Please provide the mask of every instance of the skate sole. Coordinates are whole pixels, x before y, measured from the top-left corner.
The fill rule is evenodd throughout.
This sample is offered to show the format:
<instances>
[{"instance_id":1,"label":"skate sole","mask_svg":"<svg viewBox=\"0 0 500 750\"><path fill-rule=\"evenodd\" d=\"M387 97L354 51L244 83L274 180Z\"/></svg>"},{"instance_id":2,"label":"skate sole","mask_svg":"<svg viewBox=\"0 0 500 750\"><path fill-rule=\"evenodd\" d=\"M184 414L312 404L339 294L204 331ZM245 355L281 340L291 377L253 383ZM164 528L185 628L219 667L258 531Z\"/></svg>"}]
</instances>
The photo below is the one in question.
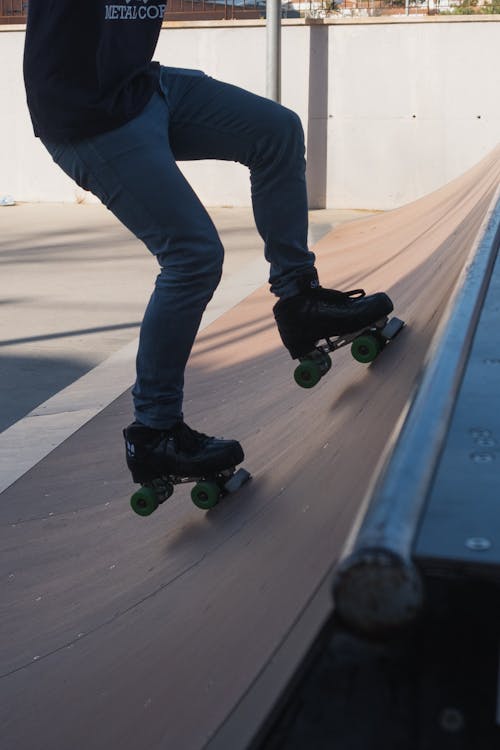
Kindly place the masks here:
<instances>
[{"instance_id":1,"label":"skate sole","mask_svg":"<svg viewBox=\"0 0 500 750\"><path fill-rule=\"evenodd\" d=\"M333 338L326 338L324 343L317 345L313 351L303 357L299 358L300 362L294 372L294 380L301 388L313 388L330 369L332 364L330 354L347 345L351 344L351 354L356 361L367 364L375 360L388 343L396 337L405 325L404 321L394 317L390 319L385 317L371 325L355 332Z\"/></svg>"},{"instance_id":2,"label":"skate sole","mask_svg":"<svg viewBox=\"0 0 500 750\"><path fill-rule=\"evenodd\" d=\"M246 469L233 467L223 471L200 477L182 477L167 475L142 483L142 487L132 495L130 502L133 511L140 516L149 516L163 503L171 497L174 491L174 486L179 484L196 483L191 492L191 500L198 508L207 510L217 505L224 496L235 493L252 478L250 474Z\"/></svg>"}]
</instances>

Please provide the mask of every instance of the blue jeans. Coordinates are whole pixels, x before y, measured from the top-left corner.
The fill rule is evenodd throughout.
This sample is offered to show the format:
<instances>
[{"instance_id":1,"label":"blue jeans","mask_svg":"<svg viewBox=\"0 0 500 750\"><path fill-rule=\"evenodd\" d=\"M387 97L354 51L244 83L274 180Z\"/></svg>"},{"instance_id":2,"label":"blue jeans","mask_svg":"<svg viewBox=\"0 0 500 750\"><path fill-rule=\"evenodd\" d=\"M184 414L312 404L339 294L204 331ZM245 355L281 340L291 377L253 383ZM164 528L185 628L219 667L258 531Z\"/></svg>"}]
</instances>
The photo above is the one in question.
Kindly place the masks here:
<instances>
[{"instance_id":1,"label":"blue jeans","mask_svg":"<svg viewBox=\"0 0 500 750\"><path fill-rule=\"evenodd\" d=\"M159 88L140 115L118 129L82 140L63 143L43 142L57 164L82 187L97 195L107 208L147 246L157 259L161 268L141 326L137 363L137 379L133 392L136 420L154 428L168 428L182 416L184 371L204 311L221 278L224 250L211 219L176 164L177 160L218 159L239 162L250 168L251 195L256 226L265 244L265 255L270 264L271 290L280 298L297 292L296 278L314 265L315 257L307 248L308 225L303 132L298 115L274 102L213 79L198 71L162 67Z\"/></svg>"}]
</instances>

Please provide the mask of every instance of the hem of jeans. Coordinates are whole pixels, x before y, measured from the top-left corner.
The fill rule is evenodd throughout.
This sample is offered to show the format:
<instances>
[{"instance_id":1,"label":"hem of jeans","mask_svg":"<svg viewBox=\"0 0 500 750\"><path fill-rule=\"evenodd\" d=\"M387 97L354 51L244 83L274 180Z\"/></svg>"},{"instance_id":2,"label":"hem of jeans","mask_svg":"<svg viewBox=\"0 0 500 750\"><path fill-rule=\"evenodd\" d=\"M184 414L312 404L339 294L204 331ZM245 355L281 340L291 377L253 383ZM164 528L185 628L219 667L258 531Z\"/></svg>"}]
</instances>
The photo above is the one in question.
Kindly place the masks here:
<instances>
[{"instance_id":1,"label":"hem of jeans","mask_svg":"<svg viewBox=\"0 0 500 750\"><path fill-rule=\"evenodd\" d=\"M316 270L315 262L313 261L310 265L301 267L290 272L287 272L287 276L292 276L288 280L282 281L281 279L277 281L271 282L270 290L274 295L280 299L284 299L295 296L301 293L302 289L299 281L301 277L312 270Z\"/></svg>"},{"instance_id":2,"label":"hem of jeans","mask_svg":"<svg viewBox=\"0 0 500 750\"><path fill-rule=\"evenodd\" d=\"M145 415L136 413L134 415L135 421L148 428L158 430L169 430L180 421L184 420L182 415L176 417L162 418L151 418Z\"/></svg>"}]
</instances>

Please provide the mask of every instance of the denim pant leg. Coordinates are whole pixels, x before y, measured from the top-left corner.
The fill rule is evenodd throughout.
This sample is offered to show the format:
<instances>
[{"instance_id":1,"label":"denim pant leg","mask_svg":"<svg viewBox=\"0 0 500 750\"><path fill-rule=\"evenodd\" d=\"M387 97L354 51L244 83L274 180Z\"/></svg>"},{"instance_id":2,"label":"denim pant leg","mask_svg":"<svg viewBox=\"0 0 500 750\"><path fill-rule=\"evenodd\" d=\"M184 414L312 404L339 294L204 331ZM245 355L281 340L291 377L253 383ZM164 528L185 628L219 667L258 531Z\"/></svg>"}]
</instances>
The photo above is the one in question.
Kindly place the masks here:
<instances>
[{"instance_id":1,"label":"denim pant leg","mask_svg":"<svg viewBox=\"0 0 500 750\"><path fill-rule=\"evenodd\" d=\"M187 91L183 90L182 79L168 68L162 68L161 83L170 104L170 143L176 159L185 160L213 158L238 162L249 167L253 210L257 228L265 244L265 255L270 264L271 291L280 297L289 296L298 292L296 278L314 266L316 256L307 248L308 220L304 136L300 118L292 111L268 99L256 95L235 86L205 76L198 84Z\"/></svg>"},{"instance_id":2,"label":"denim pant leg","mask_svg":"<svg viewBox=\"0 0 500 750\"><path fill-rule=\"evenodd\" d=\"M236 161L249 166L253 207L257 227L265 243L265 254L271 266L270 280L273 290L279 297L297 293L296 277L314 265L314 255L307 249L307 206L303 134L299 118L282 106L233 86L216 81L197 71L162 68L160 90L136 119L113 131L73 143L44 143L55 160L80 186L92 191L158 258L161 269L141 327L137 364L137 380L133 391L136 419L151 427L166 428L182 416L184 370L204 310L220 279L223 257L223 249L213 223L175 163L178 158L186 160L211 158Z\"/></svg>"},{"instance_id":3,"label":"denim pant leg","mask_svg":"<svg viewBox=\"0 0 500 750\"><path fill-rule=\"evenodd\" d=\"M206 211L176 165L168 140L169 110L164 96L159 93L154 96L141 115L119 129L81 141L63 144L44 143L55 160L80 186L92 191L156 256L161 268L141 326L137 363L137 379L133 392L136 419L153 428L168 428L182 416L184 371L204 310L220 279L223 259L223 249L215 227Z\"/></svg>"}]
</instances>

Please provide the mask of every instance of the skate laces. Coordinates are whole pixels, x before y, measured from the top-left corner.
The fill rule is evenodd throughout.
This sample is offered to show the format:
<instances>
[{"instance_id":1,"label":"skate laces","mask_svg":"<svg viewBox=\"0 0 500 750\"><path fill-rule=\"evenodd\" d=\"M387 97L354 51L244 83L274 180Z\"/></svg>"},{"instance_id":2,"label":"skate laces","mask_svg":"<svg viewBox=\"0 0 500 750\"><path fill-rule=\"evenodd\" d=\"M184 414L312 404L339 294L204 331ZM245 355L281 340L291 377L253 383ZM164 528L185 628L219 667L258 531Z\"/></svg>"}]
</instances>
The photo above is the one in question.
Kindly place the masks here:
<instances>
[{"instance_id":1,"label":"skate laces","mask_svg":"<svg viewBox=\"0 0 500 750\"><path fill-rule=\"evenodd\" d=\"M323 300L335 303L346 303L351 300L360 299L367 295L363 289L357 289L344 292L336 290L319 287L317 291L317 296Z\"/></svg>"}]
</instances>

